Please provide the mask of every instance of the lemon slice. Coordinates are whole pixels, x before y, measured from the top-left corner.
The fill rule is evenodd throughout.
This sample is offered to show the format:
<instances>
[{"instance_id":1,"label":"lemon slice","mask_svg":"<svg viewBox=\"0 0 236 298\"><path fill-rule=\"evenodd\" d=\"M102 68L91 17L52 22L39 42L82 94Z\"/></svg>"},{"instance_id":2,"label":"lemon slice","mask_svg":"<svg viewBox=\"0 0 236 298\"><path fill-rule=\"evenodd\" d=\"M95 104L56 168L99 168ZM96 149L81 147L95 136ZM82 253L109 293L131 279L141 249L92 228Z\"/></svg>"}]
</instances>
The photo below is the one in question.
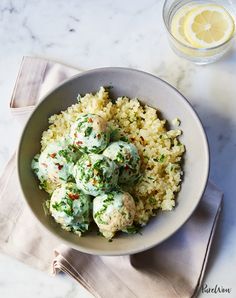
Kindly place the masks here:
<instances>
[{"instance_id":1,"label":"lemon slice","mask_svg":"<svg viewBox=\"0 0 236 298\"><path fill-rule=\"evenodd\" d=\"M188 5L184 6L178 10L177 11L174 15L171 21L171 32L174 37L181 42L186 45L191 45L185 35L184 30L184 25L187 14L197 5Z\"/></svg>"},{"instance_id":2,"label":"lemon slice","mask_svg":"<svg viewBox=\"0 0 236 298\"><path fill-rule=\"evenodd\" d=\"M184 34L187 39L191 45L197 48L209 48L218 46L222 44L231 38L234 32L234 21L231 15L221 6L212 4L206 5L200 5L192 9L187 15L184 21Z\"/></svg>"}]
</instances>

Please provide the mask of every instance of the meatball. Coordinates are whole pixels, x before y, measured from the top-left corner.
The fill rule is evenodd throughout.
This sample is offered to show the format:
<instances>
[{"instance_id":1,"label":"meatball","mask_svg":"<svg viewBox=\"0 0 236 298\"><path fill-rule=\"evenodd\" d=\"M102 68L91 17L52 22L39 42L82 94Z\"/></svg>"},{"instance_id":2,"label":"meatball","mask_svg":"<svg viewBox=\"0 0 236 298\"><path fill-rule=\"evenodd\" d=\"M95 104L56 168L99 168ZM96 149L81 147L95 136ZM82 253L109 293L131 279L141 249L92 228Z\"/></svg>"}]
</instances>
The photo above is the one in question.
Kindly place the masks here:
<instances>
[{"instance_id":1,"label":"meatball","mask_svg":"<svg viewBox=\"0 0 236 298\"><path fill-rule=\"evenodd\" d=\"M78 187L88 194L95 196L99 195L103 192L108 191L115 187L118 181L119 170L117 166L113 161L106 157L102 155L98 154L92 154L94 153L88 155L84 154L78 161L74 167L73 171L74 177L76 181Z\"/></svg>"},{"instance_id":2,"label":"meatball","mask_svg":"<svg viewBox=\"0 0 236 298\"><path fill-rule=\"evenodd\" d=\"M119 167L120 174L119 179L119 183L126 184L124 183L134 182L139 178L140 164L140 158L137 149L133 144L121 141L117 141L119 142L114 142L112 143L104 150L103 154L114 161Z\"/></svg>"},{"instance_id":3,"label":"meatball","mask_svg":"<svg viewBox=\"0 0 236 298\"><path fill-rule=\"evenodd\" d=\"M121 191L113 191L109 193L100 194L102 195L96 197L93 201L93 217L95 222L99 228L100 231L106 238L110 239L114 236L117 231L124 230L133 224L135 213L135 203L132 196L129 193Z\"/></svg>"},{"instance_id":4,"label":"meatball","mask_svg":"<svg viewBox=\"0 0 236 298\"><path fill-rule=\"evenodd\" d=\"M75 163L79 158L81 154L77 149L72 146L67 144L66 140L61 140L56 142L50 143L40 154L35 156L32 162L32 168L41 182L42 186L44 185L44 181L50 180L54 185L60 185L68 180L72 175L72 170Z\"/></svg>"},{"instance_id":5,"label":"meatball","mask_svg":"<svg viewBox=\"0 0 236 298\"><path fill-rule=\"evenodd\" d=\"M101 117L97 115L91 114L86 114L79 117L75 123L71 127L70 136L73 145L77 147L81 152L88 153L98 153L104 150L107 146L109 142L110 136L109 130L106 121Z\"/></svg>"},{"instance_id":6,"label":"meatball","mask_svg":"<svg viewBox=\"0 0 236 298\"><path fill-rule=\"evenodd\" d=\"M53 217L57 223L61 225L63 229L74 232L80 235L84 232L88 230L89 224L91 220L92 201L90 196L84 193L78 189L75 183L67 183L62 186L54 191L51 197L50 204L50 212Z\"/></svg>"}]
</instances>

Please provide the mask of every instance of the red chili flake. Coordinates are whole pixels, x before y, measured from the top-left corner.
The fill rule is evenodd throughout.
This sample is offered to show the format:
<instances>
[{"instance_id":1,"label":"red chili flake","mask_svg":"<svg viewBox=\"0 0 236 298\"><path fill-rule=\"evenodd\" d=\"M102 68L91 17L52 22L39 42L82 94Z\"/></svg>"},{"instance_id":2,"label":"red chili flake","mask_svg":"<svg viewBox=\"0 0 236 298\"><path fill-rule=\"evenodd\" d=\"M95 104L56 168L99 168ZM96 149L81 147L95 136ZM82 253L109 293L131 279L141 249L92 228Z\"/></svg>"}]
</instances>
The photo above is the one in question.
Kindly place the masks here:
<instances>
[{"instance_id":1,"label":"red chili flake","mask_svg":"<svg viewBox=\"0 0 236 298\"><path fill-rule=\"evenodd\" d=\"M63 167L63 165L61 165L58 163L55 164L58 166L58 170L61 170Z\"/></svg>"},{"instance_id":2,"label":"red chili flake","mask_svg":"<svg viewBox=\"0 0 236 298\"><path fill-rule=\"evenodd\" d=\"M54 153L50 154L50 157L55 158L56 154L57 153Z\"/></svg>"},{"instance_id":3,"label":"red chili flake","mask_svg":"<svg viewBox=\"0 0 236 298\"><path fill-rule=\"evenodd\" d=\"M43 166L47 168L49 166L45 163L41 163Z\"/></svg>"},{"instance_id":4,"label":"red chili flake","mask_svg":"<svg viewBox=\"0 0 236 298\"><path fill-rule=\"evenodd\" d=\"M77 140L76 145L80 146L80 145L84 143L82 141L78 141Z\"/></svg>"},{"instance_id":5,"label":"red chili flake","mask_svg":"<svg viewBox=\"0 0 236 298\"><path fill-rule=\"evenodd\" d=\"M97 134L97 138L100 139L101 138L101 134Z\"/></svg>"},{"instance_id":6,"label":"red chili flake","mask_svg":"<svg viewBox=\"0 0 236 298\"><path fill-rule=\"evenodd\" d=\"M131 137L131 141L135 141L135 138Z\"/></svg>"},{"instance_id":7,"label":"red chili flake","mask_svg":"<svg viewBox=\"0 0 236 298\"><path fill-rule=\"evenodd\" d=\"M88 121L86 122L92 123L93 123L93 122L92 118L88 118Z\"/></svg>"},{"instance_id":8,"label":"red chili flake","mask_svg":"<svg viewBox=\"0 0 236 298\"><path fill-rule=\"evenodd\" d=\"M129 166L127 165L125 165L125 169L126 171L129 170Z\"/></svg>"},{"instance_id":9,"label":"red chili flake","mask_svg":"<svg viewBox=\"0 0 236 298\"><path fill-rule=\"evenodd\" d=\"M73 194L72 193L68 194L68 195L71 200L75 200L79 198L79 194Z\"/></svg>"}]
</instances>

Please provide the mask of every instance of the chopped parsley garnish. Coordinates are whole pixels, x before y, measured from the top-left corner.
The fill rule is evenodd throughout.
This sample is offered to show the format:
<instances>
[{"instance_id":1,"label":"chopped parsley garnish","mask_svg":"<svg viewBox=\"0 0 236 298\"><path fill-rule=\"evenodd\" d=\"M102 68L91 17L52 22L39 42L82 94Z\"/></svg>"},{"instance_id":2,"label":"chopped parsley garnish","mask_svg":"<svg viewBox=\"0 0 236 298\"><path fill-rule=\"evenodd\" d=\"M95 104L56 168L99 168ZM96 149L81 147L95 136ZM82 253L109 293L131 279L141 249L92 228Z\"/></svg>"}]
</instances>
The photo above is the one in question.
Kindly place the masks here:
<instances>
[{"instance_id":1,"label":"chopped parsley garnish","mask_svg":"<svg viewBox=\"0 0 236 298\"><path fill-rule=\"evenodd\" d=\"M44 181L40 181L39 188L42 189L46 189L47 185L47 181L45 179Z\"/></svg>"},{"instance_id":2,"label":"chopped parsley garnish","mask_svg":"<svg viewBox=\"0 0 236 298\"><path fill-rule=\"evenodd\" d=\"M119 139L122 141L127 142L129 141L127 137L123 136Z\"/></svg>"},{"instance_id":3,"label":"chopped parsley garnish","mask_svg":"<svg viewBox=\"0 0 236 298\"><path fill-rule=\"evenodd\" d=\"M116 159L115 160L120 163L123 163L124 162L124 158L122 154L120 152L116 155Z\"/></svg>"},{"instance_id":4,"label":"chopped parsley garnish","mask_svg":"<svg viewBox=\"0 0 236 298\"><path fill-rule=\"evenodd\" d=\"M108 198L111 199L115 198L114 197L114 196L111 192L109 195L108 193Z\"/></svg>"},{"instance_id":5,"label":"chopped parsley garnish","mask_svg":"<svg viewBox=\"0 0 236 298\"><path fill-rule=\"evenodd\" d=\"M159 159L157 158L153 158L153 161L158 162L163 162L165 158L165 155L163 154L162 153Z\"/></svg>"},{"instance_id":6,"label":"chopped parsley garnish","mask_svg":"<svg viewBox=\"0 0 236 298\"><path fill-rule=\"evenodd\" d=\"M66 201L68 205L72 208L73 206L73 201L70 199L66 198Z\"/></svg>"},{"instance_id":7,"label":"chopped parsley garnish","mask_svg":"<svg viewBox=\"0 0 236 298\"><path fill-rule=\"evenodd\" d=\"M93 129L92 127L87 127L85 131L84 132L85 137L88 137L91 133Z\"/></svg>"},{"instance_id":8,"label":"chopped parsley garnish","mask_svg":"<svg viewBox=\"0 0 236 298\"><path fill-rule=\"evenodd\" d=\"M99 211L95 213L94 217L102 224L108 224L106 222L101 219L101 217L106 210L108 206L107 205L103 205L103 206Z\"/></svg>"},{"instance_id":9,"label":"chopped parsley garnish","mask_svg":"<svg viewBox=\"0 0 236 298\"><path fill-rule=\"evenodd\" d=\"M39 156L38 154L32 159L36 162L38 162L39 158L38 160Z\"/></svg>"},{"instance_id":10,"label":"chopped parsley garnish","mask_svg":"<svg viewBox=\"0 0 236 298\"><path fill-rule=\"evenodd\" d=\"M103 160L99 160L95 162L93 166L93 169L99 170L103 162Z\"/></svg>"},{"instance_id":11,"label":"chopped parsley garnish","mask_svg":"<svg viewBox=\"0 0 236 298\"><path fill-rule=\"evenodd\" d=\"M56 202L51 206L57 211L62 211L61 208L61 203Z\"/></svg>"},{"instance_id":12,"label":"chopped parsley garnish","mask_svg":"<svg viewBox=\"0 0 236 298\"><path fill-rule=\"evenodd\" d=\"M65 181L70 182L75 182L75 179L73 175L71 173L67 178L67 180Z\"/></svg>"},{"instance_id":13,"label":"chopped parsley garnish","mask_svg":"<svg viewBox=\"0 0 236 298\"><path fill-rule=\"evenodd\" d=\"M141 235L140 230L141 230L141 226L136 225L132 225L132 226L127 227L123 230L121 231L125 232L129 234L133 234L140 233Z\"/></svg>"},{"instance_id":14,"label":"chopped parsley garnish","mask_svg":"<svg viewBox=\"0 0 236 298\"><path fill-rule=\"evenodd\" d=\"M149 203L154 205L154 203L155 205L157 201L156 200L154 197L150 197L149 199Z\"/></svg>"},{"instance_id":15,"label":"chopped parsley garnish","mask_svg":"<svg viewBox=\"0 0 236 298\"><path fill-rule=\"evenodd\" d=\"M58 154L66 159L67 162L70 162L72 158L71 157L69 153L69 151L64 149L65 150L61 149L63 150L58 151Z\"/></svg>"},{"instance_id":16,"label":"chopped parsley garnish","mask_svg":"<svg viewBox=\"0 0 236 298\"><path fill-rule=\"evenodd\" d=\"M159 162L163 162L165 158L165 156L166 155L162 154L159 159Z\"/></svg>"},{"instance_id":17,"label":"chopped parsley garnish","mask_svg":"<svg viewBox=\"0 0 236 298\"><path fill-rule=\"evenodd\" d=\"M69 199L65 198L65 200L60 202L55 202L52 206L55 210L59 212L63 212L67 214L69 216L73 216L73 201Z\"/></svg>"},{"instance_id":18,"label":"chopped parsley garnish","mask_svg":"<svg viewBox=\"0 0 236 298\"><path fill-rule=\"evenodd\" d=\"M112 129L111 127L110 132L110 140L113 141L117 141L119 139L119 135L120 135L119 129Z\"/></svg>"},{"instance_id":19,"label":"chopped parsley garnish","mask_svg":"<svg viewBox=\"0 0 236 298\"><path fill-rule=\"evenodd\" d=\"M79 123L78 121L77 127L77 131L81 131L79 130L83 128L81 127L85 125L84 124L87 122L87 118L83 119L81 122L81 119Z\"/></svg>"},{"instance_id":20,"label":"chopped parsley garnish","mask_svg":"<svg viewBox=\"0 0 236 298\"><path fill-rule=\"evenodd\" d=\"M103 202L104 203L108 203L113 201L114 199L114 195L112 194L108 194L107 197Z\"/></svg>"}]
</instances>

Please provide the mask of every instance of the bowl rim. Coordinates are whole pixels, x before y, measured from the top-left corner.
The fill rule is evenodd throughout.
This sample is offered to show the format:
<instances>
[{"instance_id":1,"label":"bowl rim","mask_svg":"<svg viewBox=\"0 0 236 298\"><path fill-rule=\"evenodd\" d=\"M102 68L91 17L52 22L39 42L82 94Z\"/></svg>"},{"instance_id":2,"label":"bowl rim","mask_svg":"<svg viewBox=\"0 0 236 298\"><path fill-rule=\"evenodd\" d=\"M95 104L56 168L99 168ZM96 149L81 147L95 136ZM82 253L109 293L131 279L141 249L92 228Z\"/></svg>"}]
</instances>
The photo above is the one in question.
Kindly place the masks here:
<instances>
[{"instance_id":1,"label":"bowl rim","mask_svg":"<svg viewBox=\"0 0 236 298\"><path fill-rule=\"evenodd\" d=\"M101 68L97 68L84 71L72 76L56 86L49 91L44 95L31 113L24 126L20 136L16 153L17 170L17 174L21 192L23 198L30 210L34 217L38 221L45 231L70 247L75 249L81 252L93 255L108 256L117 256L128 255L141 252L152 248L155 246L160 244L166 240L178 231L190 218L196 209L200 202L206 189L208 181L209 176L210 164L210 157L209 144L207 136L202 123L197 113L186 97L173 86L169 83L153 74L140 70L131 68L123 67L103 67ZM206 171L204 174L204 182L199 198L193 206L191 211L187 217L181 223L177 228L170 233L164 237L158 242L154 242L150 244L137 248L118 250L107 251L103 252L102 249L90 248L85 248L77 244L71 242L67 240L62 236L49 230L45 224L40 220L39 216L35 214L25 194L21 183L20 166L20 154L23 138L28 124L33 117L38 107L53 93L65 85L79 77L89 74L96 73L105 72L109 72L112 71L122 71L127 73L130 72L138 73L155 79L160 81L164 85L166 85L179 95L182 101L189 107L201 133L204 145L204 151L206 155Z\"/></svg>"}]
</instances>

